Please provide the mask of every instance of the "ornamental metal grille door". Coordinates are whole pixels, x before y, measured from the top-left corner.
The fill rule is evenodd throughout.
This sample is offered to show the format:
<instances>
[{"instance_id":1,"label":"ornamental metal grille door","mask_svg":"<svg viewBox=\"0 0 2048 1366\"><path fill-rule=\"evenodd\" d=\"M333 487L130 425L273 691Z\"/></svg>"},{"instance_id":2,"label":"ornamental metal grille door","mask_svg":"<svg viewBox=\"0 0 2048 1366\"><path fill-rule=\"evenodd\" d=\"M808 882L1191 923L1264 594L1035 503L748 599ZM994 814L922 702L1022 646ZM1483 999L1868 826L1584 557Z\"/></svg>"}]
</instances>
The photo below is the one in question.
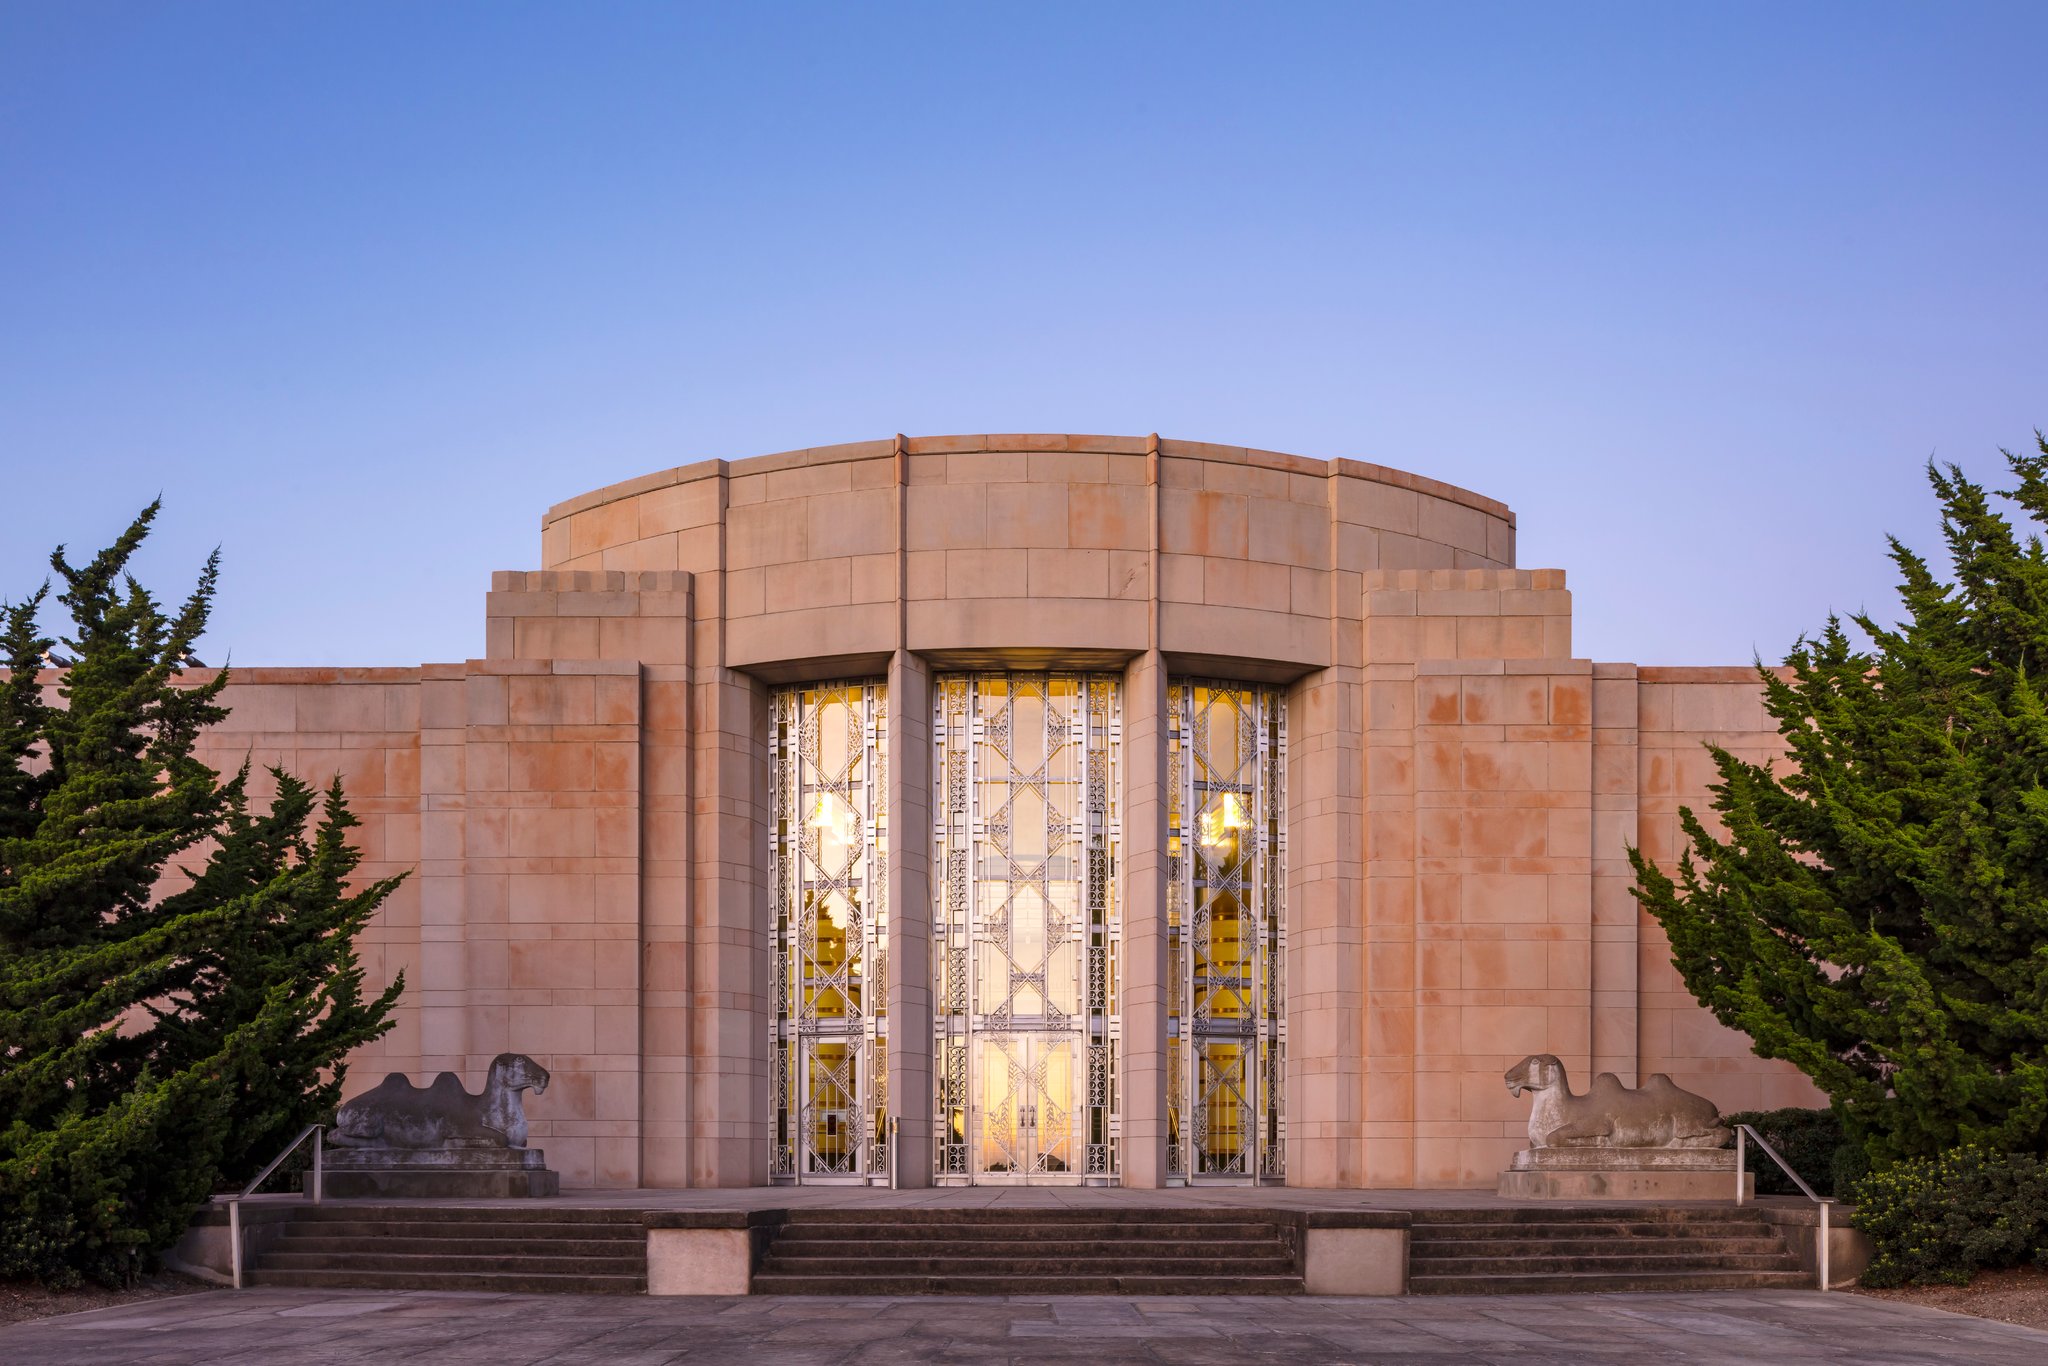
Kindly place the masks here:
<instances>
[{"instance_id":1,"label":"ornamental metal grille door","mask_svg":"<svg viewBox=\"0 0 2048 1366\"><path fill-rule=\"evenodd\" d=\"M1168 688L1168 941L1169 947L1168 1170L1187 1181L1244 1182L1284 1180L1283 1091L1284 1060L1285 696L1276 688L1182 679Z\"/></svg>"},{"instance_id":2,"label":"ornamental metal grille door","mask_svg":"<svg viewBox=\"0 0 2048 1366\"><path fill-rule=\"evenodd\" d=\"M888 852L885 684L875 680L781 689L772 697L770 851L774 928L771 1055L771 1179L776 1182L857 1183L886 1180L886 877Z\"/></svg>"},{"instance_id":3,"label":"ornamental metal grille door","mask_svg":"<svg viewBox=\"0 0 2048 1366\"><path fill-rule=\"evenodd\" d=\"M1117 978L1120 952L1118 766L1120 731L1118 684L1112 677L1064 673L985 673L941 678L935 691L934 912L933 916L935 1177L940 1183L1112 1183L1117 1180L1119 1123Z\"/></svg>"}]
</instances>

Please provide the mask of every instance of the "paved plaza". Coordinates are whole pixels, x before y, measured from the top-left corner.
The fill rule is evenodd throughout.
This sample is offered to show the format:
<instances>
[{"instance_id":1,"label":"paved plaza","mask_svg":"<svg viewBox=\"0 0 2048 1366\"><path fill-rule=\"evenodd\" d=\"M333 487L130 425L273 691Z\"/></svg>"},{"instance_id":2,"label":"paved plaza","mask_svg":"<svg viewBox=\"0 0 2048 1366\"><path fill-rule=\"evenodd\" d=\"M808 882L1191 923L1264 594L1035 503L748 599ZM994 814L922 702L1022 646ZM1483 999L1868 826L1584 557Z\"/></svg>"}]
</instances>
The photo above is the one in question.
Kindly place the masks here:
<instances>
[{"instance_id":1,"label":"paved plaza","mask_svg":"<svg viewBox=\"0 0 2048 1366\"><path fill-rule=\"evenodd\" d=\"M1512 1362L1522 1366L1593 1361L1730 1363L1843 1362L2036 1366L2048 1358L2048 1333L1851 1295L1802 1292L1544 1297L1276 1298L675 1298L249 1290L193 1295L33 1322L0 1331L0 1358L15 1366L277 1366L404 1361L449 1366L573 1363L642 1366L670 1363L1127 1362L1182 1366L1230 1362Z\"/></svg>"}]
</instances>

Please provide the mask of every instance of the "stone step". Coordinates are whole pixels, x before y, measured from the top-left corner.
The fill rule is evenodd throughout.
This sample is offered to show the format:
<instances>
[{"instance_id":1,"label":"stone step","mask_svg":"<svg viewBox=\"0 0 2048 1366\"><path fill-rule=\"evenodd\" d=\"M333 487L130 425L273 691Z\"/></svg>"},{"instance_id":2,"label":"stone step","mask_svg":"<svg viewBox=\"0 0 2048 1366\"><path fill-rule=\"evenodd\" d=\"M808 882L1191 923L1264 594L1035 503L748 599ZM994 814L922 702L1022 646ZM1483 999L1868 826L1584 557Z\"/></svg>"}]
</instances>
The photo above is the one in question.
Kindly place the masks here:
<instances>
[{"instance_id":1,"label":"stone step","mask_svg":"<svg viewBox=\"0 0 2048 1366\"><path fill-rule=\"evenodd\" d=\"M1107 1223L1125 1227L1165 1224L1183 1226L1272 1222L1269 1212L1236 1208L1160 1206L1121 1208L1054 1206L980 1206L876 1208L851 1206L828 1208L799 1208L788 1210L785 1220L787 1226L848 1224L934 1225L999 1222L1009 1224Z\"/></svg>"},{"instance_id":2,"label":"stone step","mask_svg":"<svg viewBox=\"0 0 2048 1366\"><path fill-rule=\"evenodd\" d=\"M532 1274L516 1271L418 1272L315 1269L270 1270L260 1265L243 1276L246 1285L310 1288L338 1288L384 1290L477 1291L504 1293L632 1294L645 1292L645 1275L614 1274Z\"/></svg>"},{"instance_id":3,"label":"stone step","mask_svg":"<svg viewBox=\"0 0 2048 1366\"><path fill-rule=\"evenodd\" d=\"M408 1219L321 1220L292 1219L282 1237L302 1237L490 1239L533 1239L598 1241L639 1244L645 1241L645 1229L641 1223L609 1226L574 1223L490 1221L476 1221L413 1217Z\"/></svg>"},{"instance_id":4,"label":"stone step","mask_svg":"<svg viewBox=\"0 0 2048 1366\"><path fill-rule=\"evenodd\" d=\"M1587 1207L1419 1211L1410 1229L1409 1287L1416 1294L1484 1294L1673 1291L1802 1287L1810 1283L1776 1230L1751 1209L1729 1206Z\"/></svg>"},{"instance_id":5,"label":"stone step","mask_svg":"<svg viewBox=\"0 0 2048 1366\"><path fill-rule=\"evenodd\" d=\"M535 1246L515 1255L476 1255L467 1250L441 1255L427 1254L265 1250L256 1263L262 1271L408 1272L422 1275L482 1273L509 1273L563 1275L612 1275L645 1276L645 1256L597 1256L556 1255L544 1247Z\"/></svg>"},{"instance_id":6,"label":"stone step","mask_svg":"<svg viewBox=\"0 0 2048 1366\"><path fill-rule=\"evenodd\" d=\"M1471 1240L1582 1238L1628 1238L1749 1237L1774 1236L1772 1226L1758 1219L1740 1222L1718 1221L1691 1223L1651 1222L1623 1222L1515 1223L1436 1225L1418 1223L1411 1225L1411 1242L1452 1243Z\"/></svg>"},{"instance_id":7,"label":"stone step","mask_svg":"<svg viewBox=\"0 0 2048 1366\"><path fill-rule=\"evenodd\" d=\"M329 1200L319 1205L305 1205L294 1212L294 1222L381 1220L420 1221L426 1219L477 1222L643 1226L644 1216L640 1210L568 1206L532 1200L508 1201L491 1205L433 1205L357 1200Z\"/></svg>"},{"instance_id":8,"label":"stone step","mask_svg":"<svg viewBox=\"0 0 2048 1366\"><path fill-rule=\"evenodd\" d=\"M270 1244L254 1256L246 1280L251 1284L313 1288L405 1289L515 1293L639 1293L646 1284L645 1227L639 1211L537 1208L528 1203L484 1208L332 1202L296 1211Z\"/></svg>"},{"instance_id":9,"label":"stone step","mask_svg":"<svg viewBox=\"0 0 2048 1366\"><path fill-rule=\"evenodd\" d=\"M1191 1244L1182 1240L1134 1239L988 1239L984 1240L892 1238L861 1244L786 1234L773 1240L774 1255L863 1259L870 1255L909 1255L1001 1256L1022 1253L1046 1256L1083 1255L1099 1251L1131 1256L1177 1256L1191 1251ZM1247 1257L1290 1254L1289 1245L1276 1238L1204 1241L1195 1248L1202 1254L1220 1257Z\"/></svg>"},{"instance_id":10,"label":"stone step","mask_svg":"<svg viewBox=\"0 0 2048 1366\"><path fill-rule=\"evenodd\" d=\"M1724 1220L1758 1220L1756 1210L1731 1204L1701 1204L1631 1205L1627 1204L1498 1206L1416 1211L1412 1218L1416 1226L1439 1226L1476 1223L1560 1223L1583 1222L1678 1223Z\"/></svg>"},{"instance_id":11,"label":"stone step","mask_svg":"<svg viewBox=\"0 0 2048 1366\"><path fill-rule=\"evenodd\" d=\"M755 1293L805 1295L907 1295L940 1294L985 1295L1291 1295L1305 1293L1300 1276L1071 1275L1067 1276L945 1275L788 1275L763 1272L753 1277Z\"/></svg>"},{"instance_id":12,"label":"stone step","mask_svg":"<svg viewBox=\"0 0 2048 1366\"><path fill-rule=\"evenodd\" d=\"M1055 1224L1016 1220L990 1221L939 1224L878 1221L864 1223L791 1221L782 1225L780 1236L867 1246L879 1241L919 1240L1004 1241L1026 1243L1046 1239L1105 1241L1129 1239L1166 1240L1186 1243L1205 1242L1220 1238L1231 1241L1275 1241L1282 1235L1279 1227L1269 1222L1248 1221L1184 1225L1171 1223L1126 1224L1098 1219L1090 1222L1069 1221Z\"/></svg>"},{"instance_id":13,"label":"stone step","mask_svg":"<svg viewBox=\"0 0 2048 1366\"><path fill-rule=\"evenodd\" d=\"M275 1252L354 1254L408 1254L461 1255L482 1257L536 1254L641 1259L645 1254L645 1238L622 1239L546 1238L507 1238L494 1236L460 1237L436 1236L416 1237L329 1235L323 1232L289 1228L268 1246Z\"/></svg>"},{"instance_id":14,"label":"stone step","mask_svg":"<svg viewBox=\"0 0 2048 1366\"><path fill-rule=\"evenodd\" d=\"M1468 1257L1513 1256L1528 1253L1580 1256L1624 1255L1702 1255L1785 1254L1784 1240L1776 1236L1736 1237L1673 1235L1666 1237L1581 1237L1537 1239L1514 1237L1437 1240L1414 1239L1411 1243L1412 1257Z\"/></svg>"},{"instance_id":15,"label":"stone step","mask_svg":"<svg viewBox=\"0 0 2048 1366\"><path fill-rule=\"evenodd\" d=\"M1672 1255L1636 1254L1595 1256L1530 1254L1496 1257L1410 1256L1410 1276L1585 1274L1628 1273L1688 1273L1696 1271L1766 1271L1797 1270L1797 1262L1782 1249L1760 1254L1694 1254Z\"/></svg>"},{"instance_id":16,"label":"stone step","mask_svg":"<svg viewBox=\"0 0 2048 1366\"><path fill-rule=\"evenodd\" d=\"M1755 1289L1813 1289L1815 1276L1805 1271L1709 1270L1692 1272L1499 1275L1410 1275L1409 1293L1482 1295L1634 1292L1639 1293Z\"/></svg>"},{"instance_id":17,"label":"stone step","mask_svg":"<svg viewBox=\"0 0 2048 1366\"><path fill-rule=\"evenodd\" d=\"M778 1228L753 1284L760 1294L1303 1294L1295 1251L1296 1231L1265 1214L1228 1210L999 1210L979 1209L794 1211Z\"/></svg>"},{"instance_id":18,"label":"stone step","mask_svg":"<svg viewBox=\"0 0 2048 1366\"><path fill-rule=\"evenodd\" d=\"M1186 1255L1133 1257L1114 1250L1091 1256L878 1256L861 1259L830 1257L786 1257L778 1250L769 1254L762 1272L778 1275L875 1275L890 1276L921 1275L1006 1277L1087 1276L1284 1276L1296 1274L1292 1257L1276 1254L1247 1259L1215 1258Z\"/></svg>"}]
</instances>

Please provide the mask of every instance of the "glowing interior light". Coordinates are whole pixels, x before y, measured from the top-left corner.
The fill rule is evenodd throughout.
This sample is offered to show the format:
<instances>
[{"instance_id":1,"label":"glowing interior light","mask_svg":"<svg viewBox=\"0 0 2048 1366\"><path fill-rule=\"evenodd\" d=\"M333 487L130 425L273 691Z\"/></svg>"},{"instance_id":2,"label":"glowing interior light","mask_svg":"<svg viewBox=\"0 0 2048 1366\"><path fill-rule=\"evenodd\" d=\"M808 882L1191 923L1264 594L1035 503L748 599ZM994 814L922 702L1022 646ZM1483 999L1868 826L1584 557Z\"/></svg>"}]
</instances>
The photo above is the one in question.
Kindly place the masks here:
<instances>
[{"instance_id":1,"label":"glowing interior light","mask_svg":"<svg viewBox=\"0 0 2048 1366\"><path fill-rule=\"evenodd\" d=\"M1220 805L1200 816L1201 842L1205 848L1220 848L1236 842L1237 832L1251 829L1251 820L1243 798L1239 793L1224 793Z\"/></svg>"},{"instance_id":2,"label":"glowing interior light","mask_svg":"<svg viewBox=\"0 0 2048 1366\"><path fill-rule=\"evenodd\" d=\"M829 841L842 847L854 843L856 832L854 812L846 803L834 794L822 793L817 798L807 826L821 831Z\"/></svg>"}]
</instances>

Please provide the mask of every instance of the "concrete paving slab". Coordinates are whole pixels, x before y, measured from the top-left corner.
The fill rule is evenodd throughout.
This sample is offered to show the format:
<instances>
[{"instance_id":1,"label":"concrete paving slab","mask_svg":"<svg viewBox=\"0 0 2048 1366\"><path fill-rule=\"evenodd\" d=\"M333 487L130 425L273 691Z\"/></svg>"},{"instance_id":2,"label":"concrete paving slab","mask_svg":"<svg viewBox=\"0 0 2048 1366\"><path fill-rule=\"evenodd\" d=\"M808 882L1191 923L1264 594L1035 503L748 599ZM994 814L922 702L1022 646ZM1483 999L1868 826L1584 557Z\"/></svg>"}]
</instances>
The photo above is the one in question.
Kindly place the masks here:
<instances>
[{"instance_id":1,"label":"concrete paving slab","mask_svg":"<svg viewBox=\"0 0 2048 1366\"><path fill-rule=\"evenodd\" d=\"M1911 1366L2035 1366L2048 1359L2048 1333L1908 1305L1800 1291L1703 1294L1481 1297L1108 1299L1095 1297L865 1299L756 1297L750 1299L544 1296L255 1289L195 1295L20 1324L0 1331L0 1360L38 1366L255 1366L338 1366L413 1360L444 1366L539 1366L592 1361L640 1366L733 1362L788 1366L915 1362L1284 1363L1494 1361L1526 1366L1573 1362L1654 1360L1736 1366L1815 1362Z\"/></svg>"}]
</instances>

